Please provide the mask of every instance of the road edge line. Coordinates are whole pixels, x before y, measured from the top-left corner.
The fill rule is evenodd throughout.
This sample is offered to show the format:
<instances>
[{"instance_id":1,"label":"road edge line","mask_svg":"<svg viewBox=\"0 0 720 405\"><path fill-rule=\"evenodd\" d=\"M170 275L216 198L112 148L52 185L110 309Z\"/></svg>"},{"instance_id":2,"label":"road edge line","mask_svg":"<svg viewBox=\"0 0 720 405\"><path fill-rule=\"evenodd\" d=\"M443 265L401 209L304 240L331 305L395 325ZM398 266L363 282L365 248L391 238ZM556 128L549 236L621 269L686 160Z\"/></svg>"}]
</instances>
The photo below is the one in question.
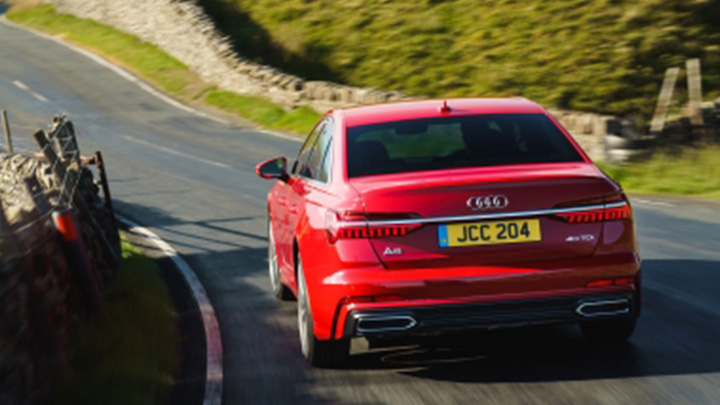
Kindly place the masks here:
<instances>
[{"instance_id":1,"label":"road edge line","mask_svg":"<svg viewBox=\"0 0 720 405\"><path fill-rule=\"evenodd\" d=\"M206 381L203 405L220 405L222 401L223 381L223 354L221 334L215 312L204 287L188 263L179 255L177 251L155 233L144 227L120 215L116 215L117 219L129 227L131 231L141 235L156 245L167 257L171 259L191 291L200 311L205 332L206 348Z\"/></svg>"},{"instance_id":2,"label":"road edge line","mask_svg":"<svg viewBox=\"0 0 720 405\"><path fill-rule=\"evenodd\" d=\"M124 69L112 63L98 54L57 38L49 34L32 29L15 23L11 21L4 14L0 16L0 22L10 27L15 28L54 42L66 48L74 51L113 71L120 76L135 84L143 90L170 105L183 111L226 125L231 125L231 121L216 117L188 106L161 92L153 87L144 80Z\"/></svg>"}]
</instances>

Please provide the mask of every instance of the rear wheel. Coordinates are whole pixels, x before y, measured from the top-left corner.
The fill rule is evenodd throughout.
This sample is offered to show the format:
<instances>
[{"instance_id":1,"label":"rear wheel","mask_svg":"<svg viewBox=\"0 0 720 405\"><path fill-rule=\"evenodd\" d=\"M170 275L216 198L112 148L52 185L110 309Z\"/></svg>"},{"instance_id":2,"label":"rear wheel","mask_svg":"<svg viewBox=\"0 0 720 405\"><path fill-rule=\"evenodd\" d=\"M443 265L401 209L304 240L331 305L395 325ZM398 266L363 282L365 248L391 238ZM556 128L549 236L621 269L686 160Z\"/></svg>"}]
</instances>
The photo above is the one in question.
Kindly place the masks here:
<instances>
[{"instance_id":1,"label":"rear wheel","mask_svg":"<svg viewBox=\"0 0 720 405\"><path fill-rule=\"evenodd\" d=\"M279 269L279 265L277 260L276 247L275 241L272 229L272 225L270 221L268 221L268 270L273 294L277 299L285 301L293 299L293 295L289 288L285 286L282 282Z\"/></svg>"},{"instance_id":2,"label":"rear wheel","mask_svg":"<svg viewBox=\"0 0 720 405\"><path fill-rule=\"evenodd\" d=\"M302 353L307 362L312 366L327 367L336 367L344 363L347 359L349 355L350 345L350 340L346 338L341 340L333 341L323 341L319 340L314 336L313 321L302 264L298 253L297 264L298 292L298 327Z\"/></svg>"},{"instance_id":3,"label":"rear wheel","mask_svg":"<svg viewBox=\"0 0 720 405\"><path fill-rule=\"evenodd\" d=\"M633 334L636 324L636 318L625 318L621 319L599 320L581 322L580 327L583 334L590 342L600 344L616 344L624 342Z\"/></svg>"}]
</instances>

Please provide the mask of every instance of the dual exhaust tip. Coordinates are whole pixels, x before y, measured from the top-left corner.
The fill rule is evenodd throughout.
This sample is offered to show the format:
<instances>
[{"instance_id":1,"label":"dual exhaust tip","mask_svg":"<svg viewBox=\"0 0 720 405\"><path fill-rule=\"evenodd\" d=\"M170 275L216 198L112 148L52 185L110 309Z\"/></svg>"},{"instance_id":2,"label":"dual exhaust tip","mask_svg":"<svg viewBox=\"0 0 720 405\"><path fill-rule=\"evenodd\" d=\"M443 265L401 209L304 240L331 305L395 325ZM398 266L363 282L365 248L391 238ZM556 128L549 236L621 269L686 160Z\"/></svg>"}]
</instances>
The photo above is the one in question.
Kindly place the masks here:
<instances>
[{"instance_id":1,"label":"dual exhaust tip","mask_svg":"<svg viewBox=\"0 0 720 405\"><path fill-rule=\"evenodd\" d=\"M580 316L586 318L630 314L630 301L627 297L618 299L583 302L576 308L575 313Z\"/></svg>"},{"instance_id":2,"label":"dual exhaust tip","mask_svg":"<svg viewBox=\"0 0 720 405\"><path fill-rule=\"evenodd\" d=\"M390 332L400 332L407 331L418 325L418 321L411 315L369 315L363 315L358 317L356 323L356 330L357 334L361 335ZM631 302L629 298L619 298L617 299L603 300L582 302L575 308L575 314L584 318L592 318L610 316L618 316L630 314L631 310Z\"/></svg>"},{"instance_id":3,"label":"dual exhaust tip","mask_svg":"<svg viewBox=\"0 0 720 405\"><path fill-rule=\"evenodd\" d=\"M409 315L370 315L361 317L357 320L356 327L357 333L362 334L390 332L399 332L411 329L417 325L417 322L415 318Z\"/></svg>"}]
</instances>

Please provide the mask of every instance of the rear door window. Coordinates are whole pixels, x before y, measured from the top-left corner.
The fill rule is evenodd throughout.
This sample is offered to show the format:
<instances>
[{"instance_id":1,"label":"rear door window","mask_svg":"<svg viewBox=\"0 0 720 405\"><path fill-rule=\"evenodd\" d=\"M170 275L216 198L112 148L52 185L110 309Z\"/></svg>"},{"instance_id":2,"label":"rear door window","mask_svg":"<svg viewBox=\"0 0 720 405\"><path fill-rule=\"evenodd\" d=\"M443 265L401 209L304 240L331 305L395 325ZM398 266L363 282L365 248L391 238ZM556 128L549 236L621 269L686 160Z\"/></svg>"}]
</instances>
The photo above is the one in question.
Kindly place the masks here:
<instances>
[{"instance_id":1,"label":"rear door window","mask_svg":"<svg viewBox=\"0 0 720 405\"><path fill-rule=\"evenodd\" d=\"M334 128L332 119L327 118L322 124L318 126L316 131L308 138L307 148L303 146L298 161L298 175L325 183L329 181L330 165L332 161L331 151L332 137Z\"/></svg>"},{"instance_id":2,"label":"rear door window","mask_svg":"<svg viewBox=\"0 0 720 405\"><path fill-rule=\"evenodd\" d=\"M323 162L329 147L332 141L333 127L333 121L328 118L320 132L317 142L310 155L308 161L308 167L310 168L311 174L310 178L323 182L327 182L329 173L326 171Z\"/></svg>"},{"instance_id":3,"label":"rear door window","mask_svg":"<svg viewBox=\"0 0 720 405\"><path fill-rule=\"evenodd\" d=\"M311 177L312 173L309 164L309 160L316 143L326 124L326 121L323 121L318 124L308 136L299 153L293 169L293 174L305 177Z\"/></svg>"}]
</instances>

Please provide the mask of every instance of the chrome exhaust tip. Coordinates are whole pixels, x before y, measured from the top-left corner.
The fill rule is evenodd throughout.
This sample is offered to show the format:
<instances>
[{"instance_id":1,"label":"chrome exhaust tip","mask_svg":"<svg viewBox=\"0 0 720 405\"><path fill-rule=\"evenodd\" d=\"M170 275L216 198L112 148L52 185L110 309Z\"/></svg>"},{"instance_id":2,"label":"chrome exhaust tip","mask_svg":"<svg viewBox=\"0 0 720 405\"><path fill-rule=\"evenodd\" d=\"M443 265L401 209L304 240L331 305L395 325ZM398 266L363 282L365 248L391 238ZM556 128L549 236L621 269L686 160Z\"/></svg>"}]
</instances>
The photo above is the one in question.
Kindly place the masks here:
<instances>
[{"instance_id":1,"label":"chrome exhaust tip","mask_svg":"<svg viewBox=\"0 0 720 405\"><path fill-rule=\"evenodd\" d=\"M587 318L628 314L630 313L630 300L626 298L621 299L594 301L586 302L582 303L576 308L575 313L580 316Z\"/></svg>"},{"instance_id":2,"label":"chrome exhaust tip","mask_svg":"<svg viewBox=\"0 0 720 405\"><path fill-rule=\"evenodd\" d=\"M378 315L368 315L366 316L359 317L356 323L356 330L358 334L367 334L387 332L392 332L405 331L411 329L417 325L417 321L411 316L407 315L390 315L386 316Z\"/></svg>"}]
</instances>

